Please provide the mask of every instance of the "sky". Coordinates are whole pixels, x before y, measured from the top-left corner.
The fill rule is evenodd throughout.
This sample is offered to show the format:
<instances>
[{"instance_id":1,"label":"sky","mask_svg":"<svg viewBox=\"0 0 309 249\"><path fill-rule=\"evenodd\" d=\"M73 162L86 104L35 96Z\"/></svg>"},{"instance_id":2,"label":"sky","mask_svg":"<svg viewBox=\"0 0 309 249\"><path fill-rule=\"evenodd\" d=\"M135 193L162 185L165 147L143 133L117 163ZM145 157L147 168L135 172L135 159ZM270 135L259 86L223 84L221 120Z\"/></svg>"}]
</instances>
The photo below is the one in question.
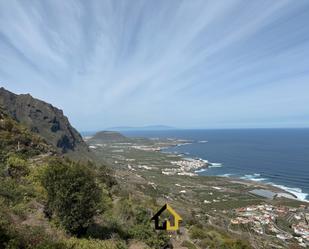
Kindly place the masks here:
<instances>
[{"instance_id":1,"label":"sky","mask_svg":"<svg viewBox=\"0 0 309 249\"><path fill-rule=\"evenodd\" d=\"M0 85L16 93L29 93L62 109L73 125L81 131L100 130L108 127L123 126L167 125L179 128L240 128L309 127L309 0L254 0L250 1L226 0L132 0L82 0L10 1L0 0Z\"/></svg>"}]
</instances>

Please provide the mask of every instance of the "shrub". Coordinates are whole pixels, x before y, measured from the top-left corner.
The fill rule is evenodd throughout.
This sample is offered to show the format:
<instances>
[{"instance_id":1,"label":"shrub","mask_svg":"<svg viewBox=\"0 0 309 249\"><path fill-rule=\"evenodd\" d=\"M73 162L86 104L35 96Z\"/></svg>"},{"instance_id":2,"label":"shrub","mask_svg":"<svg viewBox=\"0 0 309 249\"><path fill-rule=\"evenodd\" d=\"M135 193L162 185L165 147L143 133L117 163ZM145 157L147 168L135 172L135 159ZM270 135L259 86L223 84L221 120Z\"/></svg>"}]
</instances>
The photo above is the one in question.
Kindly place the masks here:
<instances>
[{"instance_id":1,"label":"shrub","mask_svg":"<svg viewBox=\"0 0 309 249\"><path fill-rule=\"evenodd\" d=\"M16 233L14 228L12 225L12 221L10 220L9 209L5 204L2 198L0 198L0 248L11 249L18 249L20 248L20 244L17 238L16 237Z\"/></svg>"},{"instance_id":2,"label":"shrub","mask_svg":"<svg viewBox=\"0 0 309 249\"><path fill-rule=\"evenodd\" d=\"M190 230L190 237L193 239L202 239L207 237L207 233L206 230L205 230L202 228L196 226L192 226Z\"/></svg>"},{"instance_id":3,"label":"shrub","mask_svg":"<svg viewBox=\"0 0 309 249\"><path fill-rule=\"evenodd\" d=\"M18 179L22 177L27 175L29 173L29 169L25 160L13 154L8 158L6 163L7 167L7 172L9 176L13 178Z\"/></svg>"},{"instance_id":4,"label":"shrub","mask_svg":"<svg viewBox=\"0 0 309 249\"><path fill-rule=\"evenodd\" d=\"M2 197L5 202L14 204L18 203L22 201L24 197L24 191L20 185L14 180L10 178L5 178L1 179L0 177L0 197Z\"/></svg>"},{"instance_id":5,"label":"shrub","mask_svg":"<svg viewBox=\"0 0 309 249\"><path fill-rule=\"evenodd\" d=\"M6 244L10 241L11 237L7 228L8 228L9 224L9 223L1 213L0 215L0 248L3 248L5 244Z\"/></svg>"},{"instance_id":6,"label":"shrub","mask_svg":"<svg viewBox=\"0 0 309 249\"><path fill-rule=\"evenodd\" d=\"M42 177L42 184L47 191L47 197L48 199L46 207L46 213L49 217L56 216L64 228L71 233L79 235L83 234L92 222L93 218L97 211L98 206L101 199L101 191L95 181L95 177L90 168L80 164L71 162L72 163L65 162L58 160L53 160L46 169Z\"/></svg>"},{"instance_id":7,"label":"shrub","mask_svg":"<svg viewBox=\"0 0 309 249\"><path fill-rule=\"evenodd\" d=\"M152 248L162 248L168 244L169 240L169 239L166 233L161 231L159 232L155 231L151 224L149 213L146 208L145 208L141 206L136 206L132 209L134 210L132 215L133 221L133 225L129 226L128 229L128 233L131 238L143 241L144 242L149 246Z\"/></svg>"}]
</instances>

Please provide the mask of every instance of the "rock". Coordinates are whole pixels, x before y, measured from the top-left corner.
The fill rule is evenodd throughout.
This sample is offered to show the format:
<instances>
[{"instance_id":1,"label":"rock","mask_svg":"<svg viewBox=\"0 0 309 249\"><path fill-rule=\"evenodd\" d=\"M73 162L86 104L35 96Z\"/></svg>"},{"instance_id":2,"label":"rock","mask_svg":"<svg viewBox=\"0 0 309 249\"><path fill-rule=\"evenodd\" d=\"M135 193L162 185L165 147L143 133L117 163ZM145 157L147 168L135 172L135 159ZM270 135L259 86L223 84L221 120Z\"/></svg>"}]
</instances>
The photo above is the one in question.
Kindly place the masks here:
<instances>
[{"instance_id":1,"label":"rock","mask_svg":"<svg viewBox=\"0 0 309 249\"><path fill-rule=\"evenodd\" d=\"M63 111L43 101L34 98L29 94L23 94L17 95L3 88L0 88L0 105L12 118L21 123L31 130L31 131L36 133L46 140L46 142L58 148L58 150L64 153L72 151L88 151L88 146L83 140L80 134L70 125L68 118L64 116Z\"/></svg>"}]
</instances>

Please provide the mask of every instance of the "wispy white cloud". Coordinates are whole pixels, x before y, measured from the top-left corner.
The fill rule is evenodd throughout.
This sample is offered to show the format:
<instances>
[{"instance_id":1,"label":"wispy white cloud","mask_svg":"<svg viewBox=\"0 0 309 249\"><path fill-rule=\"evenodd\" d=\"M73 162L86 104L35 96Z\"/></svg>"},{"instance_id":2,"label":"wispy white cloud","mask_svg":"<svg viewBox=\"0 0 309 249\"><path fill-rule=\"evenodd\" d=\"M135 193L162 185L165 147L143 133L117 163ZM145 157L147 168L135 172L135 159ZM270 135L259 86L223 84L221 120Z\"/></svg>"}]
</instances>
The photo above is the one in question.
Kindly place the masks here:
<instances>
[{"instance_id":1,"label":"wispy white cloud","mask_svg":"<svg viewBox=\"0 0 309 249\"><path fill-rule=\"evenodd\" d=\"M16 92L31 92L34 96L45 99L64 109L75 125L81 129L99 129L103 127L118 125L141 125L155 123L162 123L182 127L207 127L222 126L226 127L238 125L263 126L271 125L281 120L283 125L304 126L304 119L294 118L309 115L307 108L309 100L305 93L308 89L309 41L309 4L306 0L293 1L289 0L275 1L243 1L239 0L223 1L173 1L122 0L86 1L55 1L0 1L0 84Z\"/></svg>"}]
</instances>

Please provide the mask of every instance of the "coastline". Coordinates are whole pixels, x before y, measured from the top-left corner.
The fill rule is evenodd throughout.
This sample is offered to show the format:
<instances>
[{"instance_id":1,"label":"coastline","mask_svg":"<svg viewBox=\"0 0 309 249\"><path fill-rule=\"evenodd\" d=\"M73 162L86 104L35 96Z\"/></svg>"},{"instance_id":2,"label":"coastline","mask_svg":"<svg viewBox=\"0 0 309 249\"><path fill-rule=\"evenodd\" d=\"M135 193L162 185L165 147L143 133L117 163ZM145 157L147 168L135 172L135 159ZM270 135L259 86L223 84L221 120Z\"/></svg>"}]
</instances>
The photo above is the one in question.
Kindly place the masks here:
<instances>
[{"instance_id":1,"label":"coastline","mask_svg":"<svg viewBox=\"0 0 309 249\"><path fill-rule=\"evenodd\" d=\"M267 181L267 178L263 178L258 172L253 174L246 174L243 176L235 176L231 174L217 175L213 175L216 177L224 177L228 178L233 182L237 182L247 184L256 185L267 189L272 188L276 196L309 203L308 196L309 198L309 193L303 192L301 188L295 187L290 187L269 181ZM183 173L178 175L199 176L203 176L202 172L207 172L208 168L225 167L220 163L211 163L206 159L198 157L191 157L187 154L183 153L176 153L184 160L191 161L189 160L201 161L205 162L205 165L200 167L194 167L190 169ZM179 139L175 139L175 141L181 142L177 144L167 147L160 149L161 152L169 154L174 154L173 152L163 151L165 149L193 144L194 141ZM196 141L196 143L204 143L208 141Z\"/></svg>"},{"instance_id":2,"label":"coastline","mask_svg":"<svg viewBox=\"0 0 309 249\"><path fill-rule=\"evenodd\" d=\"M173 138L165 138L162 140L158 138L153 138L145 137L155 143L151 144L135 144L130 141L130 147L139 150L149 152L157 152L173 156L168 160L171 166L161 169L161 174L166 175L173 175L188 176L190 177L208 175L206 176L223 177L228 178L232 182L238 182L244 184L248 184L266 189L272 189L277 194L283 197L305 202L309 202L308 198L309 194L302 192L302 189L295 187L290 187L270 181L266 178L261 177L261 175L257 173L238 176L231 174L216 174L218 175L207 174L207 171L212 168L220 168L225 166L221 163L210 162L203 158L195 156L185 152L174 151L170 151L167 149L180 147L197 143L207 143L207 141L189 140ZM90 149L96 149L101 146L96 143L90 145ZM90 137L83 138L87 141L91 138Z\"/></svg>"}]
</instances>

